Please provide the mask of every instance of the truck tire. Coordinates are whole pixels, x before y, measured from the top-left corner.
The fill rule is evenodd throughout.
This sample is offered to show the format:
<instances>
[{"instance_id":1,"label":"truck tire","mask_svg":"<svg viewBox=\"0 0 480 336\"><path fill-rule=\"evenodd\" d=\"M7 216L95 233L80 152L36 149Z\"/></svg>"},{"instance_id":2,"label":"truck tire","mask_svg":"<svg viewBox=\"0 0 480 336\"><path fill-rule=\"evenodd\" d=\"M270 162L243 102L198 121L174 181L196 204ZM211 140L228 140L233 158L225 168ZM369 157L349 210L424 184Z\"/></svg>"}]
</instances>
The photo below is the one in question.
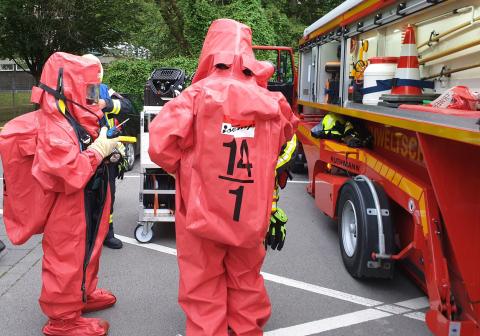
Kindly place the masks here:
<instances>
[{"instance_id":1,"label":"truck tire","mask_svg":"<svg viewBox=\"0 0 480 336\"><path fill-rule=\"evenodd\" d=\"M373 252L378 252L378 227L377 216L367 214L367 210L375 209L373 197L367 183L363 181L349 180L342 187L341 192L337 206L339 242L343 262L348 272L355 278L393 278L394 260L375 260L371 257ZM386 254L393 254L394 250L394 233L391 221L389 216L382 216ZM374 185L380 201L381 208L389 212L388 198L381 187Z\"/></svg>"}]
</instances>

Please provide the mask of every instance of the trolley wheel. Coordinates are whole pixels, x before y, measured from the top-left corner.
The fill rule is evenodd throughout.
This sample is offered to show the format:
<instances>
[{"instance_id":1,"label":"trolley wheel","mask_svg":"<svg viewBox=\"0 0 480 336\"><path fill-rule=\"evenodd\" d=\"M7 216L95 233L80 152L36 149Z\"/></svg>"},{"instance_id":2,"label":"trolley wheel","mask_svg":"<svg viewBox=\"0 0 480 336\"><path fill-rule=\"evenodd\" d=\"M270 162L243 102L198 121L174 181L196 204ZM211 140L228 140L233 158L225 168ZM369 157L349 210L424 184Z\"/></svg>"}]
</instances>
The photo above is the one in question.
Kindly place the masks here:
<instances>
[{"instance_id":1,"label":"trolley wheel","mask_svg":"<svg viewBox=\"0 0 480 336\"><path fill-rule=\"evenodd\" d=\"M150 243L153 239L154 234L153 231L152 226L149 222L145 224L138 224L134 231L134 235L137 241L141 243Z\"/></svg>"},{"instance_id":2,"label":"trolley wheel","mask_svg":"<svg viewBox=\"0 0 480 336\"><path fill-rule=\"evenodd\" d=\"M135 154L135 145L131 143L127 143L125 147L125 153L128 165L127 170L128 168L128 171L132 170L134 166L136 152Z\"/></svg>"},{"instance_id":3,"label":"trolley wheel","mask_svg":"<svg viewBox=\"0 0 480 336\"><path fill-rule=\"evenodd\" d=\"M337 207L339 222L338 228L340 248L343 262L348 272L355 278L393 278L393 260L384 260L380 261L372 259L372 252L378 252L378 225L376 216L367 215L367 209L374 207L374 202L368 185L364 182L349 180L343 185ZM393 228L389 217L382 217L385 238L386 252L392 254L394 246ZM376 186L377 193L380 199L382 209L389 209L388 200L385 194L381 188Z\"/></svg>"}]
</instances>

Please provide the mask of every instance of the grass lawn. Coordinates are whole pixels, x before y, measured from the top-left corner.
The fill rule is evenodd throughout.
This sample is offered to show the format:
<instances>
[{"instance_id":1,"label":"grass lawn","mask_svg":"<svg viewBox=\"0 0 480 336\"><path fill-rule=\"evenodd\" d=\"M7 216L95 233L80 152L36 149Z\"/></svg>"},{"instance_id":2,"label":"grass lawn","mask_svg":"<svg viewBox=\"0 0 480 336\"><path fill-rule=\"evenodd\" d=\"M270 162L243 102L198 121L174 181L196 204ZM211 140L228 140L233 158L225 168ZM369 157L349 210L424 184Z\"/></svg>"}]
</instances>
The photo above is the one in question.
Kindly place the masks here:
<instances>
[{"instance_id":1,"label":"grass lawn","mask_svg":"<svg viewBox=\"0 0 480 336\"><path fill-rule=\"evenodd\" d=\"M33 111L35 107L30 101L31 91L26 91L24 92L17 92L13 98L12 92L0 92L0 126L2 126L8 121L19 115L23 114L27 112Z\"/></svg>"}]
</instances>

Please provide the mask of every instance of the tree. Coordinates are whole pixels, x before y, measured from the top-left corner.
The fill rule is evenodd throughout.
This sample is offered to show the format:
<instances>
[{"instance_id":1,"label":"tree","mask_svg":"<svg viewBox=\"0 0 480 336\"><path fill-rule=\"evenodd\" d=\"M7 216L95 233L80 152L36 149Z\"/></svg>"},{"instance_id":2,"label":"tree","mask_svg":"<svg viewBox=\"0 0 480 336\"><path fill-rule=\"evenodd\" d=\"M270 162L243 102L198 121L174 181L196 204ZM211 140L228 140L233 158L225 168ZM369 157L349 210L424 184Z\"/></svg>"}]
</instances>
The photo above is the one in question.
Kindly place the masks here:
<instances>
[{"instance_id":1,"label":"tree","mask_svg":"<svg viewBox=\"0 0 480 336\"><path fill-rule=\"evenodd\" d=\"M58 0L46 0L42 1L30 0L0 0L0 58L7 58L12 59L18 64L25 64L32 75L38 82L44 64L50 55L57 51L62 51L80 54L93 50L102 51L104 47L111 46L128 39L130 32L135 29L138 24L136 17L138 6L144 0L72 0L68 1Z\"/></svg>"},{"instance_id":2,"label":"tree","mask_svg":"<svg viewBox=\"0 0 480 336\"><path fill-rule=\"evenodd\" d=\"M251 27L252 31L253 43L259 45L272 45L276 43L276 39L274 29L275 22L269 22L265 11L260 0L235 0L225 7L225 12L224 10L225 17L237 20Z\"/></svg>"},{"instance_id":3,"label":"tree","mask_svg":"<svg viewBox=\"0 0 480 336\"><path fill-rule=\"evenodd\" d=\"M137 17L140 23L138 29L131 32L130 39L131 44L138 47L143 47L149 50L150 54L150 58L157 59L178 55L177 48L168 43L171 39L170 33L166 26L161 13L160 7L155 0L146 0L139 9Z\"/></svg>"},{"instance_id":4,"label":"tree","mask_svg":"<svg viewBox=\"0 0 480 336\"><path fill-rule=\"evenodd\" d=\"M343 2L345 0L262 0L263 7L274 6L289 18L301 23L306 26L311 24Z\"/></svg>"},{"instance_id":5,"label":"tree","mask_svg":"<svg viewBox=\"0 0 480 336\"><path fill-rule=\"evenodd\" d=\"M225 0L221 1L201 0L181 0L182 8L185 14L186 19L184 30L184 35L190 43L192 50L191 55L199 55L207 31L212 21L221 18L229 18L237 20L251 27L253 32L253 40L255 44L259 44L270 45L275 43L275 38L273 24L268 22L268 18L261 4L260 0Z\"/></svg>"},{"instance_id":6,"label":"tree","mask_svg":"<svg viewBox=\"0 0 480 336\"><path fill-rule=\"evenodd\" d=\"M186 55L190 54L190 45L184 35L184 19L183 12L178 5L176 0L156 0L159 5L166 27L168 27L170 34L172 38L172 42L177 43L179 47L179 51Z\"/></svg>"},{"instance_id":7,"label":"tree","mask_svg":"<svg viewBox=\"0 0 480 336\"><path fill-rule=\"evenodd\" d=\"M289 1L289 9L295 18L301 21L307 26L313 23L334 8L343 2L345 0L300 0L296 1Z\"/></svg>"},{"instance_id":8,"label":"tree","mask_svg":"<svg viewBox=\"0 0 480 336\"><path fill-rule=\"evenodd\" d=\"M275 45L286 46L290 46L294 48L298 45L298 40L302 35L305 25L298 21L294 18L290 18L278 7L274 5L270 4L265 7L265 14L267 17L268 22L276 22L272 26L274 30L275 40Z\"/></svg>"},{"instance_id":9,"label":"tree","mask_svg":"<svg viewBox=\"0 0 480 336\"><path fill-rule=\"evenodd\" d=\"M181 0L182 10L187 18L184 28L184 32L185 38L189 41L191 48L190 54L198 56L202 47L205 36L212 21L221 16L220 12L223 6L220 4L216 4L209 0Z\"/></svg>"},{"instance_id":10,"label":"tree","mask_svg":"<svg viewBox=\"0 0 480 336\"><path fill-rule=\"evenodd\" d=\"M252 29L255 44L283 45L296 47L305 27L312 23L341 2L341 0L144 0L144 9L139 10L138 18L142 21L141 28L132 33L132 44L148 48L154 58L163 59L182 55L193 59L197 57L201 49L205 35L212 21L219 18L232 18L249 25Z\"/></svg>"}]
</instances>

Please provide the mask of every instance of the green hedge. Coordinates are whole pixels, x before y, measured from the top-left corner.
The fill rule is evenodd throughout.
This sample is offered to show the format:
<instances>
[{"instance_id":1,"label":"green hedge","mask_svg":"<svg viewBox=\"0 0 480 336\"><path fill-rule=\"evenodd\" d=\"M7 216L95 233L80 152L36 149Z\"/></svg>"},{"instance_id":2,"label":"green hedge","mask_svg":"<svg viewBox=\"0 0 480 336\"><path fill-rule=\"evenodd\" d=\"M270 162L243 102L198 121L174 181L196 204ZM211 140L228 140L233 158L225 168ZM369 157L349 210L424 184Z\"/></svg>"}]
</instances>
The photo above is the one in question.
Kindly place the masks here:
<instances>
[{"instance_id":1,"label":"green hedge","mask_svg":"<svg viewBox=\"0 0 480 336\"><path fill-rule=\"evenodd\" d=\"M187 76L192 76L196 69L198 60L181 56L158 60L148 60L126 59L114 61L106 67L103 82L116 91L122 93L127 93L132 97L132 101L138 111L143 107L143 97L144 87L146 82L154 69L161 68L177 68L185 70Z\"/></svg>"},{"instance_id":2,"label":"green hedge","mask_svg":"<svg viewBox=\"0 0 480 336\"><path fill-rule=\"evenodd\" d=\"M0 126L2 126L7 122L12 119L27 112L33 111L35 109L35 105L30 102L31 91L21 91L14 94L11 92L0 92Z\"/></svg>"}]
</instances>

